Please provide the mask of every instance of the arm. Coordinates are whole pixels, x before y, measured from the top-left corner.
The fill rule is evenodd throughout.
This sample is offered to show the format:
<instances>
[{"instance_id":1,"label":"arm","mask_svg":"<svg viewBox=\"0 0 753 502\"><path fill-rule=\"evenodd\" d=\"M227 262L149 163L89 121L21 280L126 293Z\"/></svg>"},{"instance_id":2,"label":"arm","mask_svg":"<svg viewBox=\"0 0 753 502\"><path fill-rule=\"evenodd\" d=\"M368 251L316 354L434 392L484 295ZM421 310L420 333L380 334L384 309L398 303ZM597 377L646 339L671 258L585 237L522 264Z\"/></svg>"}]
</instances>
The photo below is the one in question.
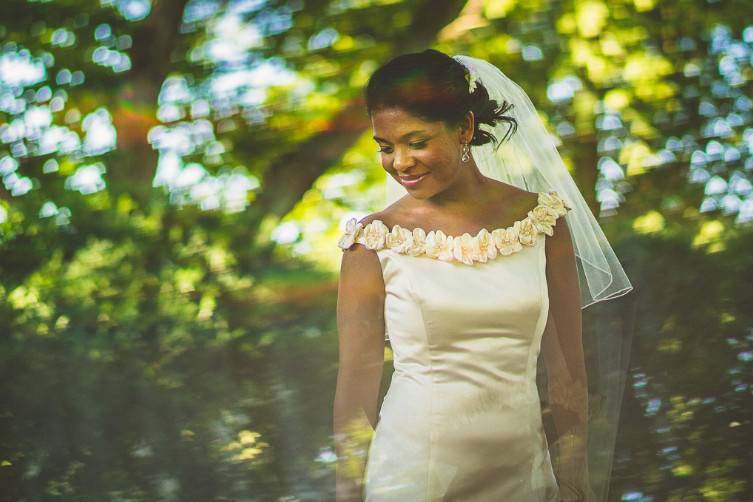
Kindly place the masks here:
<instances>
[{"instance_id":1,"label":"arm","mask_svg":"<svg viewBox=\"0 0 753 502\"><path fill-rule=\"evenodd\" d=\"M588 483L587 436L588 410L588 389L582 341L582 328L579 281L574 251L568 227L563 217L555 226L553 235L546 242L547 265L546 271L550 302L550 312L549 323L542 341L542 349L546 365L551 411L557 435L556 446L556 473L560 488L560 500L584 500L589 492Z\"/></svg>"},{"instance_id":2,"label":"arm","mask_svg":"<svg viewBox=\"0 0 753 502\"><path fill-rule=\"evenodd\" d=\"M341 264L337 306L337 326L339 341L339 366L334 403L333 424L337 457L336 474L336 502L362 501L362 477L364 473L366 456L371 438L377 419L377 403L384 363L384 304L385 290L380 263L376 254L361 244L355 244L344 251Z\"/></svg>"}]
</instances>

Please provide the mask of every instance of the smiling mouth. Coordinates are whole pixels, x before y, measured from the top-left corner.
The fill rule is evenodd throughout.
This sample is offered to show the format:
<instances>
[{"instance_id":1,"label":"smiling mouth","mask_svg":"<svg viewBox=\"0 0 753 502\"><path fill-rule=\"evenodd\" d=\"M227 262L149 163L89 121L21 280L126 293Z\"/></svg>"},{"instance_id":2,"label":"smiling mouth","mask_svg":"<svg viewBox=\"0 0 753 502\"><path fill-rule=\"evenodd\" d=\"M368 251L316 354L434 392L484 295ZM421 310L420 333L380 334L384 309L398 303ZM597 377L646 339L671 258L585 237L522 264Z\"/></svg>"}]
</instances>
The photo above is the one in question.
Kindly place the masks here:
<instances>
[{"instance_id":1,"label":"smiling mouth","mask_svg":"<svg viewBox=\"0 0 753 502\"><path fill-rule=\"evenodd\" d=\"M406 181L414 181L424 176L429 173L422 173L424 174L409 176L405 176L399 175L399 179Z\"/></svg>"},{"instance_id":2,"label":"smiling mouth","mask_svg":"<svg viewBox=\"0 0 753 502\"><path fill-rule=\"evenodd\" d=\"M428 172L420 175L410 176L399 176L400 183L407 188L411 188L416 186L429 174Z\"/></svg>"}]
</instances>

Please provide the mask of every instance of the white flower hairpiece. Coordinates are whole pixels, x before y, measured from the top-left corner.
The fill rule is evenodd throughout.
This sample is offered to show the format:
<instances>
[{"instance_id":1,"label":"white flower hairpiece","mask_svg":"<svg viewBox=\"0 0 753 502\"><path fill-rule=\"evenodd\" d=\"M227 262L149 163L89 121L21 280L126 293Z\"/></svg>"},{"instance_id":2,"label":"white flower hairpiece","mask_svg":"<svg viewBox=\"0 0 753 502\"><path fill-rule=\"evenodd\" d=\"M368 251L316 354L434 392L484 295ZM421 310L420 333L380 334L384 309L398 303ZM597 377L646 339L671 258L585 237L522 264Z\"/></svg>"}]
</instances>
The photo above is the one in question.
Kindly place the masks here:
<instances>
[{"instance_id":1,"label":"white flower hairpiece","mask_svg":"<svg viewBox=\"0 0 753 502\"><path fill-rule=\"evenodd\" d=\"M469 93L473 93L476 87L476 77L469 67Z\"/></svg>"},{"instance_id":2,"label":"white flower hairpiece","mask_svg":"<svg viewBox=\"0 0 753 502\"><path fill-rule=\"evenodd\" d=\"M476 87L477 77L475 73L471 67L461 62L457 57L452 57L461 64L467 69L468 73L469 90L469 94L471 94L475 91Z\"/></svg>"}]
</instances>

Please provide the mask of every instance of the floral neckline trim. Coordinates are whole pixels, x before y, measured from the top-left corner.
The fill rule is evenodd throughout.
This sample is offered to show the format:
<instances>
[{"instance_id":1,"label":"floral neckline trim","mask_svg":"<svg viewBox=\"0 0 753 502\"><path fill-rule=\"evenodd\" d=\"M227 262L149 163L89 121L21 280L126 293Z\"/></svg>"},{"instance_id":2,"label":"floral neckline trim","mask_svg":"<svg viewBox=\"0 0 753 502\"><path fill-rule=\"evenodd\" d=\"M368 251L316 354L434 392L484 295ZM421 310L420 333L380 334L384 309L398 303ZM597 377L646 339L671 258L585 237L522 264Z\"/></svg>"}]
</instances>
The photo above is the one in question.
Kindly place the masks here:
<instances>
[{"instance_id":1,"label":"floral neckline trim","mask_svg":"<svg viewBox=\"0 0 753 502\"><path fill-rule=\"evenodd\" d=\"M500 255L509 255L522 250L524 246L535 246L539 232L553 236L553 228L558 218L573 208L554 191L538 193L538 205L529 212L526 217L505 228L499 228L492 231L481 229L475 236L465 233L460 236L448 236L440 230L426 232L423 228L407 229L395 224L390 230L380 219L373 220L365 225L352 218L347 222L345 230L337 245L344 250L348 249L355 243L361 243L371 250L390 249L399 253L414 256L426 256L444 261L456 261L471 265L476 262L486 262Z\"/></svg>"}]
</instances>

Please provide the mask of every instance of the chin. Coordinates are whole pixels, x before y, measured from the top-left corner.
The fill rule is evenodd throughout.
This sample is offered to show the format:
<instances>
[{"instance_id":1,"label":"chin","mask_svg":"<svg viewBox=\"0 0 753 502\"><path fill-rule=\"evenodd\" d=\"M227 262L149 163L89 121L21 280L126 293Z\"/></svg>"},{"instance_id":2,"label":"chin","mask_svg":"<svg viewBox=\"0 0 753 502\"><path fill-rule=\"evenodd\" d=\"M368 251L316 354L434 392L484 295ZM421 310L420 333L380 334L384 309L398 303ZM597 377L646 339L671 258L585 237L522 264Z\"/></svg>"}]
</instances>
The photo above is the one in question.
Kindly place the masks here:
<instances>
[{"instance_id":1,"label":"chin","mask_svg":"<svg viewBox=\"0 0 753 502\"><path fill-rule=\"evenodd\" d=\"M408 195L414 199L424 201L428 201L437 196L442 191L433 190L429 190L423 189L425 190L407 191Z\"/></svg>"}]
</instances>

